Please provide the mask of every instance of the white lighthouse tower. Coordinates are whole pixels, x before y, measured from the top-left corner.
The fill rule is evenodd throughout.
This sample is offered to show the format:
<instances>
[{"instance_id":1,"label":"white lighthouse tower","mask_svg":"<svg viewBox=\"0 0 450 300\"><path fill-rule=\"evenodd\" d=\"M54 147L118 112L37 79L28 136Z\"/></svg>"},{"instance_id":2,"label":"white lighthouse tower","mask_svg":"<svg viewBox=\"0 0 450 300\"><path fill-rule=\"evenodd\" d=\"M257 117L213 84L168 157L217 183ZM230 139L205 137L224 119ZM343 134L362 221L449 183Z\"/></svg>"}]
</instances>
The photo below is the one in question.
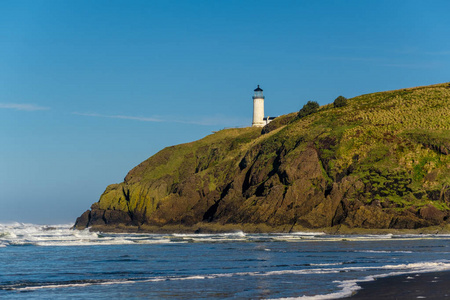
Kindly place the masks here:
<instances>
[{"instance_id":1,"label":"white lighthouse tower","mask_svg":"<svg viewBox=\"0 0 450 300\"><path fill-rule=\"evenodd\" d=\"M253 103L253 119L252 126L255 127L262 127L266 125L266 121L264 119L264 100L263 91L259 86L254 90Z\"/></svg>"}]
</instances>

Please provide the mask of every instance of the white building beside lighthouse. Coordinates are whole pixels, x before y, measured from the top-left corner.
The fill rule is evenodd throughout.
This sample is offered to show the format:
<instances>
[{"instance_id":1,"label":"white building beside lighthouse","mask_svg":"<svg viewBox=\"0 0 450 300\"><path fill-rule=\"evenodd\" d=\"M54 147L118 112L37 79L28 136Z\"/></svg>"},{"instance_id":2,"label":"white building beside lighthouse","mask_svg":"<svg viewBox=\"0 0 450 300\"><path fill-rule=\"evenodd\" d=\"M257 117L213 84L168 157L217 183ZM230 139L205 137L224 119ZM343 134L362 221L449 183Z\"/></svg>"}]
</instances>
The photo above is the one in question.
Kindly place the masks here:
<instances>
[{"instance_id":1,"label":"white building beside lighthouse","mask_svg":"<svg viewBox=\"0 0 450 300\"><path fill-rule=\"evenodd\" d=\"M254 89L253 104L253 117L252 126L255 127L262 127L266 125L271 122L274 118L275 117L264 117L264 99L263 91L260 87L259 84L255 90Z\"/></svg>"}]
</instances>

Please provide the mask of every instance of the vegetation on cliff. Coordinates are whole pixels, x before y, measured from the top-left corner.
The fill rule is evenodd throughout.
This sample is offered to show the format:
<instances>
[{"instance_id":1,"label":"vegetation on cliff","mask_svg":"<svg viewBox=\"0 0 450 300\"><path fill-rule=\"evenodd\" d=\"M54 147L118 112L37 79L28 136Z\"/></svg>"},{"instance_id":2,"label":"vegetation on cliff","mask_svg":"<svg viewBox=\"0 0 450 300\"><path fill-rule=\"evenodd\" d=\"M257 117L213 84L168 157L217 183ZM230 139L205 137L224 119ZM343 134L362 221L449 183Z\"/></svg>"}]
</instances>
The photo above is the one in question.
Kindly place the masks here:
<instances>
[{"instance_id":1,"label":"vegetation on cliff","mask_svg":"<svg viewBox=\"0 0 450 300\"><path fill-rule=\"evenodd\" d=\"M447 224L450 207L450 84L436 85L369 94L345 100L345 105L330 103L305 116L294 113L279 117L263 128L226 129L208 136L198 141L166 148L131 170L122 183L108 186L98 202L77 219L75 227L131 225L149 228L180 225L190 227L205 224L220 226L251 224L288 231L299 226L306 228L320 228L344 225L351 228L417 228Z\"/></svg>"}]
</instances>

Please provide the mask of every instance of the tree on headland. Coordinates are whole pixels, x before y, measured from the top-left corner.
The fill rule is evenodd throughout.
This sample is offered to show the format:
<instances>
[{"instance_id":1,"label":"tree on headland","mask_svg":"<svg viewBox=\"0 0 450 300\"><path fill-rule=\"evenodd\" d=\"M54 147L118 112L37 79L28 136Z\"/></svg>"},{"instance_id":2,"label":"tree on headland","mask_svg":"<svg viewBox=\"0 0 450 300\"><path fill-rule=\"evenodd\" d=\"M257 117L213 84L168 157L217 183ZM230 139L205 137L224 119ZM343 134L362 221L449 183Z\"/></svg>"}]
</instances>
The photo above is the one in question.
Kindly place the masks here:
<instances>
[{"instance_id":1,"label":"tree on headland","mask_svg":"<svg viewBox=\"0 0 450 300\"><path fill-rule=\"evenodd\" d=\"M298 113L298 117L301 118L305 117L316 112L319 108L320 107L318 103L315 101L308 101L302 108Z\"/></svg>"},{"instance_id":2,"label":"tree on headland","mask_svg":"<svg viewBox=\"0 0 450 300\"><path fill-rule=\"evenodd\" d=\"M338 96L334 101L333 104L335 108L342 107L346 106L348 103L348 99L342 96Z\"/></svg>"}]
</instances>

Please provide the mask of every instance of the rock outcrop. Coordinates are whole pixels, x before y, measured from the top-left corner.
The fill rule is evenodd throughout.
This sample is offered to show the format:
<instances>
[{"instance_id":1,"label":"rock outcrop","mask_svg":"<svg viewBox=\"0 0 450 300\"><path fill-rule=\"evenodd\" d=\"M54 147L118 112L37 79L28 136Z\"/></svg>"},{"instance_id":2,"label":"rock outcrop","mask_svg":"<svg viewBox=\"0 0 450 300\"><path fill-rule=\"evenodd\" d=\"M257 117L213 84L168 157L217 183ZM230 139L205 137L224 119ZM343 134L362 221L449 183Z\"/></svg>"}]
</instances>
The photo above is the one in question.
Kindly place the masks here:
<instances>
[{"instance_id":1,"label":"rock outcrop","mask_svg":"<svg viewBox=\"0 0 450 300\"><path fill-rule=\"evenodd\" d=\"M439 85L365 95L350 99L345 107L335 108L331 105L323 106L317 113L300 119L294 114L279 117L262 130L257 128L226 129L198 141L166 148L131 170L122 183L108 186L99 201L77 219L75 227L79 229L94 226L151 226L155 228L171 225L179 225L188 228L200 224L212 224L218 227L228 224L261 224L277 230L289 231L297 226L305 228L322 228L344 225L351 228L381 228L410 229L446 224L449 216L450 190L450 159L448 152L450 129L450 92L444 84Z\"/></svg>"}]
</instances>

